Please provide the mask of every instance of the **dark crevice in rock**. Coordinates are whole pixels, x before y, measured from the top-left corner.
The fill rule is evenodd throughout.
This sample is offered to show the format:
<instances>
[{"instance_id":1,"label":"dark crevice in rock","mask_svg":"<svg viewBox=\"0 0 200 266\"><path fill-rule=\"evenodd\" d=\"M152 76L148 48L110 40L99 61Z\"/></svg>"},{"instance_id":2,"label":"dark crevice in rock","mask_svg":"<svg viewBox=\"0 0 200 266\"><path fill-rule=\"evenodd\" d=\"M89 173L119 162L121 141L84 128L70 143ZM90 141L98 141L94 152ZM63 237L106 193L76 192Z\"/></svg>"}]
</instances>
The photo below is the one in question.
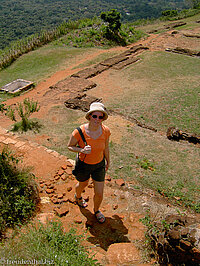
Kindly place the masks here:
<instances>
[{"instance_id":1,"label":"dark crevice in rock","mask_svg":"<svg viewBox=\"0 0 200 266\"><path fill-rule=\"evenodd\" d=\"M150 237L152 244L157 254L160 265L188 265L195 266L200 265L200 251L199 247L200 241L200 235L199 222L195 218L184 215L175 215L171 214L166 217L163 221L156 221L148 232L148 236Z\"/></svg>"},{"instance_id":2,"label":"dark crevice in rock","mask_svg":"<svg viewBox=\"0 0 200 266\"><path fill-rule=\"evenodd\" d=\"M110 109L110 113L113 114L118 115L123 117L127 120L129 120L129 121L134 123L140 127L156 132L158 132L156 131L158 130L153 127L145 124L139 121L135 118L128 115L124 115L117 111L111 110Z\"/></svg>"},{"instance_id":3,"label":"dark crevice in rock","mask_svg":"<svg viewBox=\"0 0 200 266\"><path fill-rule=\"evenodd\" d=\"M73 77L86 79L94 77L101 73L109 68L108 66L100 65L102 64L98 64L93 67L84 69L70 76Z\"/></svg>"},{"instance_id":4,"label":"dark crevice in rock","mask_svg":"<svg viewBox=\"0 0 200 266\"><path fill-rule=\"evenodd\" d=\"M182 26L186 25L187 23L182 21L178 21L180 22L171 23L165 26L166 29L171 29Z\"/></svg>"},{"instance_id":5,"label":"dark crevice in rock","mask_svg":"<svg viewBox=\"0 0 200 266\"><path fill-rule=\"evenodd\" d=\"M81 110L85 112L87 112L89 109L91 103L95 102L99 102L102 100L96 97L88 96L85 94L78 94L76 97L68 99L69 100L65 101L65 105L67 108Z\"/></svg>"},{"instance_id":6,"label":"dark crevice in rock","mask_svg":"<svg viewBox=\"0 0 200 266\"><path fill-rule=\"evenodd\" d=\"M177 48L172 49L174 48L167 48L166 50L167 52L171 52L175 53L182 54L190 56L200 56L200 51L195 51L187 48L175 47Z\"/></svg>"},{"instance_id":7,"label":"dark crevice in rock","mask_svg":"<svg viewBox=\"0 0 200 266\"><path fill-rule=\"evenodd\" d=\"M175 127L169 127L166 134L168 139L171 140L178 141L183 140L187 141L191 143L197 144L200 143L200 136L196 135L198 134L184 132Z\"/></svg>"}]
</instances>

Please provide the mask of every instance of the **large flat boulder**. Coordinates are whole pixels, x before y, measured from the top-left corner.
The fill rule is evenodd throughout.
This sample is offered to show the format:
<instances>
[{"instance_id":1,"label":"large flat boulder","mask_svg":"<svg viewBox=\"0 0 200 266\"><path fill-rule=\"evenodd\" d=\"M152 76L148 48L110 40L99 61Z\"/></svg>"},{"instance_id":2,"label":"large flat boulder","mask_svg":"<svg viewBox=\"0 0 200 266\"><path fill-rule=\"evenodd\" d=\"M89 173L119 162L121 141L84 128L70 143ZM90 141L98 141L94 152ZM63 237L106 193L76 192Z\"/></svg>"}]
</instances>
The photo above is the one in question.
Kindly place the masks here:
<instances>
[{"instance_id":1,"label":"large flat boulder","mask_svg":"<svg viewBox=\"0 0 200 266\"><path fill-rule=\"evenodd\" d=\"M74 77L69 77L57 83L53 86L50 87L51 90L55 90L65 92L63 91L76 92L83 92L93 88L96 87L96 84L92 81L86 79Z\"/></svg>"},{"instance_id":2,"label":"large flat boulder","mask_svg":"<svg viewBox=\"0 0 200 266\"><path fill-rule=\"evenodd\" d=\"M65 101L65 105L67 108L74 109L83 110L81 111L87 112L89 109L91 103L94 102L100 101L102 100L95 97L89 96L88 96L85 94L79 94L79 95L73 98L70 98Z\"/></svg>"}]
</instances>

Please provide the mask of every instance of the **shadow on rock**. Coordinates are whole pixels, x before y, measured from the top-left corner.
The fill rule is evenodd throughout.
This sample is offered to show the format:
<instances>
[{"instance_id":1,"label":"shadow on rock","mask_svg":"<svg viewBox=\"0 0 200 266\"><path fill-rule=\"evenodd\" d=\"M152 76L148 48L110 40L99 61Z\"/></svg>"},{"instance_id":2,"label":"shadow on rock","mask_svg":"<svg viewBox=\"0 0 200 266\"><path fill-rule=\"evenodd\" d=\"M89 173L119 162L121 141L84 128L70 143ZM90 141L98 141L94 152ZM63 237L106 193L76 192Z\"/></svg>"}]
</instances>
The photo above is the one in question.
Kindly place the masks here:
<instances>
[{"instance_id":1,"label":"shadow on rock","mask_svg":"<svg viewBox=\"0 0 200 266\"><path fill-rule=\"evenodd\" d=\"M126 235L128 232L128 230L124 225L121 218L117 215L113 215L112 217L106 217L105 216L106 220L103 224L98 223L98 222L93 214L87 209L80 209L81 213L87 218L86 225L86 226L89 230L89 231L92 236L88 238L88 241L93 244L101 247L102 249L107 250L110 245L116 243L129 243L130 241Z\"/></svg>"}]
</instances>

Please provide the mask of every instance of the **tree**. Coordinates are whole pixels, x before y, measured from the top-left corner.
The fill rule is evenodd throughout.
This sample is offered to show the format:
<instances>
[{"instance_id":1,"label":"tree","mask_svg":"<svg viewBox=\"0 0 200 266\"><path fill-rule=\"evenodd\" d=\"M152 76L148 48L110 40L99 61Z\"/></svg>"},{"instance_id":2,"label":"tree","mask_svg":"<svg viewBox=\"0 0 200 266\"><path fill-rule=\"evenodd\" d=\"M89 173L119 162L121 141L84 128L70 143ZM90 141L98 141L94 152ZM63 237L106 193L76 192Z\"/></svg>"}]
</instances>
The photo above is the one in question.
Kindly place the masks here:
<instances>
[{"instance_id":1,"label":"tree","mask_svg":"<svg viewBox=\"0 0 200 266\"><path fill-rule=\"evenodd\" d=\"M112 32L114 33L118 33L120 28L121 28L121 15L117 10L113 9L107 12L102 12L100 18L101 16L101 19L108 23L108 25L107 29Z\"/></svg>"},{"instance_id":2,"label":"tree","mask_svg":"<svg viewBox=\"0 0 200 266\"><path fill-rule=\"evenodd\" d=\"M109 10L111 11L103 12L101 13L100 17L104 22L108 23L108 24L105 29L104 36L108 39L110 39L114 41L123 45L126 45L126 43L125 39L121 36L119 30L120 32L121 26L121 15L117 10L113 9Z\"/></svg>"}]
</instances>

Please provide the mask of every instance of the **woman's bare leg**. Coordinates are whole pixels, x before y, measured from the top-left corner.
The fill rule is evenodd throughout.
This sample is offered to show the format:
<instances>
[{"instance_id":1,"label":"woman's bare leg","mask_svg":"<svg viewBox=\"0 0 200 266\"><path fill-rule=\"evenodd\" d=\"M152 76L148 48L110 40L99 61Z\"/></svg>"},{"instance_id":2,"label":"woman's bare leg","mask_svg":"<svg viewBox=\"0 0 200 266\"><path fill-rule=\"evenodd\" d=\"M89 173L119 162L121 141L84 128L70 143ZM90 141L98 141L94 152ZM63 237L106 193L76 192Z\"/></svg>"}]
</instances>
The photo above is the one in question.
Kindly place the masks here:
<instances>
[{"instance_id":1,"label":"woman's bare leg","mask_svg":"<svg viewBox=\"0 0 200 266\"><path fill-rule=\"evenodd\" d=\"M89 180L82 182L78 182L75 187L76 195L77 198L81 198L81 195L84 189L87 187Z\"/></svg>"},{"instance_id":2,"label":"woman's bare leg","mask_svg":"<svg viewBox=\"0 0 200 266\"><path fill-rule=\"evenodd\" d=\"M104 186L104 182L100 182L93 180L94 186L94 212L98 211L102 202L103 198Z\"/></svg>"}]
</instances>

